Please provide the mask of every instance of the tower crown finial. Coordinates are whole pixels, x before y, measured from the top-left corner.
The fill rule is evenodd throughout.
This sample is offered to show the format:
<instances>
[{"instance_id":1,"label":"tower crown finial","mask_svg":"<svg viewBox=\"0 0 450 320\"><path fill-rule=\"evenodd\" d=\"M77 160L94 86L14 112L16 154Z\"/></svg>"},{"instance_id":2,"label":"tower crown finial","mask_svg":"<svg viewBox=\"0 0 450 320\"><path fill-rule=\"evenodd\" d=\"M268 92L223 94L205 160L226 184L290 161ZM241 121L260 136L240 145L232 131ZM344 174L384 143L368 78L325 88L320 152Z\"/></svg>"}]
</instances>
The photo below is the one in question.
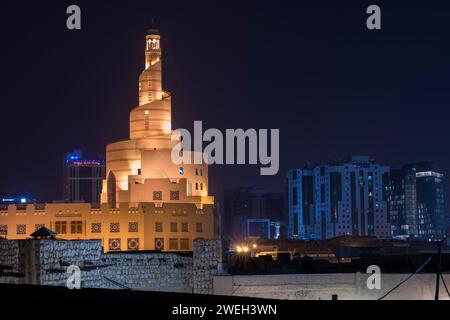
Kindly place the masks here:
<instances>
[{"instance_id":1,"label":"tower crown finial","mask_svg":"<svg viewBox=\"0 0 450 320\"><path fill-rule=\"evenodd\" d=\"M159 30L155 27L154 22L154 18L152 17L151 19L150 28L148 28L146 32L148 36L149 35L159 35Z\"/></svg>"}]
</instances>

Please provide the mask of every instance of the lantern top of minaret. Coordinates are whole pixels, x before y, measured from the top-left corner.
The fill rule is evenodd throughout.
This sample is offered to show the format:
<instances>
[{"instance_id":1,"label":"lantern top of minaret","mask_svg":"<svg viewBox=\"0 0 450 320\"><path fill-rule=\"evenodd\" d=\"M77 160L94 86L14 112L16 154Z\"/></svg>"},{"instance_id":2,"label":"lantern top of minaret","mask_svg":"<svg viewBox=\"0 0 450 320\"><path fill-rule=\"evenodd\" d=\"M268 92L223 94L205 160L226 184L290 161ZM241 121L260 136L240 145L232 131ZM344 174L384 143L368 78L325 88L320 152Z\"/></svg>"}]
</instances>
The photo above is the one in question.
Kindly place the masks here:
<instances>
[{"instance_id":1,"label":"lantern top of minaret","mask_svg":"<svg viewBox=\"0 0 450 320\"><path fill-rule=\"evenodd\" d=\"M151 20L150 28L147 29L146 32L147 35L160 35L159 29L156 28L154 23L154 19L152 17Z\"/></svg>"}]
</instances>

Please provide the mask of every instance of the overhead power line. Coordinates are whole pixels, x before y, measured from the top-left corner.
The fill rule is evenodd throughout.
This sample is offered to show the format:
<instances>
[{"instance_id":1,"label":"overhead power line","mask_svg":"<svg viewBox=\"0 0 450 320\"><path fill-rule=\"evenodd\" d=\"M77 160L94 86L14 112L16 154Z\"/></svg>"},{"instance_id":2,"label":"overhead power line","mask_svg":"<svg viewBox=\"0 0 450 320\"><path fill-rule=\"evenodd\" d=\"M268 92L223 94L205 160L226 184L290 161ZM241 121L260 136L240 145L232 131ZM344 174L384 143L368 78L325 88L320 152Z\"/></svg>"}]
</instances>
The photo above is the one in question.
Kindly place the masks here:
<instances>
[{"instance_id":1,"label":"overhead power line","mask_svg":"<svg viewBox=\"0 0 450 320\"><path fill-rule=\"evenodd\" d=\"M394 287L388 291L388 292L378 299L376 300L381 300L383 299L399 287L406 282L416 274L418 273L431 261L432 257L429 257L415 272L410 275L409 276Z\"/></svg>"}]
</instances>

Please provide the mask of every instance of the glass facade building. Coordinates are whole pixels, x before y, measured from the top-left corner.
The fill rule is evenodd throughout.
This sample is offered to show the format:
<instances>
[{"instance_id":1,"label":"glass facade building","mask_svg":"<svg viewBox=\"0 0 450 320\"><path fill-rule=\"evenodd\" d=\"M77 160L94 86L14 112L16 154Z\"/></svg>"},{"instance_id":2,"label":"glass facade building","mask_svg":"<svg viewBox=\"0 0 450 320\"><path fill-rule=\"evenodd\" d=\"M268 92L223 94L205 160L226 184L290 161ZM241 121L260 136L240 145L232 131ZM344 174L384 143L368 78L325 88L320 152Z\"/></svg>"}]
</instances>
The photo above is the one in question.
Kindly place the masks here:
<instances>
[{"instance_id":1,"label":"glass facade building","mask_svg":"<svg viewBox=\"0 0 450 320\"><path fill-rule=\"evenodd\" d=\"M405 165L400 168L393 169L390 176L390 186L389 203L392 227L392 236L398 238L407 238L412 237L430 240L443 240L446 236L446 230L447 224L444 206L444 173L436 164L429 162L418 163Z\"/></svg>"}]
</instances>

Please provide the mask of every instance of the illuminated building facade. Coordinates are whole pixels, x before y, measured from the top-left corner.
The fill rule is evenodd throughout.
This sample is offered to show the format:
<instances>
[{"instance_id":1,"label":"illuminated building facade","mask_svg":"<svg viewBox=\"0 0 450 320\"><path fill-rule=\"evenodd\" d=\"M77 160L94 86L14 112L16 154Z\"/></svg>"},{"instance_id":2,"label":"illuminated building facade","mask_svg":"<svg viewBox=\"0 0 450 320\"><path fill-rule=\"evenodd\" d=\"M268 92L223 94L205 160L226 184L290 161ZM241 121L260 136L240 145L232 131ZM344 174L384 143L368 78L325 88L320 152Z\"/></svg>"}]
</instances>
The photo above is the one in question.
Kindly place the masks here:
<instances>
[{"instance_id":1,"label":"illuminated building facade","mask_svg":"<svg viewBox=\"0 0 450 320\"><path fill-rule=\"evenodd\" d=\"M411 237L429 240L443 240L446 236L446 232L447 224L444 207L444 173L436 164L428 162L409 164L391 171L390 178L390 192L389 197L390 213L390 217L392 225L392 236L399 238L407 238Z\"/></svg>"},{"instance_id":2,"label":"illuminated building facade","mask_svg":"<svg viewBox=\"0 0 450 320\"><path fill-rule=\"evenodd\" d=\"M391 234L388 213L389 167L378 164L368 157L353 157L349 159L337 160L319 164L309 165L302 169L295 169L288 172L288 182L289 238L300 239L327 239L343 235L366 236L374 236L378 238L389 238Z\"/></svg>"},{"instance_id":3,"label":"illuminated building facade","mask_svg":"<svg viewBox=\"0 0 450 320\"><path fill-rule=\"evenodd\" d=\"M66 155L63 164L63 200L66 202L86 202L90 203L94 206L98 206L100 203L100 199L102 184L102 182L105 178L105 161L101 159L83 159L81 151L78 150Z\"/></svg>"},{"instance_id":4,"label":"illuminated building facade","mask_svg":"<svg viewBox=\"0 0 450 320\"><path fill-rule=\"evenodd\" d=\"M100 208L95 208L89 203L55 203L43 205L29 205L25 207L9 206L7 210L0 210L0 228L9 239L19 239L24 238L37 229L44 226L58 233L58 237L66 239L102 239L105 251L134 250L152 250L191 251L194 238L214 238L214 197L208 195L208 169L206 164L175 165L171 159L172 146L180 141L171 141L171 96L167 91L163 91L161 78L162 56L159 32L155 28L147 31L145 53L145 68L139 78L139 105L131 110L129 119L130 127L129 139L115 142L108 145L106 149L106 179L102 181L101 203ZM194 152L183 150L189 156L194 156Z\"/></svg>"}]
</instances>

